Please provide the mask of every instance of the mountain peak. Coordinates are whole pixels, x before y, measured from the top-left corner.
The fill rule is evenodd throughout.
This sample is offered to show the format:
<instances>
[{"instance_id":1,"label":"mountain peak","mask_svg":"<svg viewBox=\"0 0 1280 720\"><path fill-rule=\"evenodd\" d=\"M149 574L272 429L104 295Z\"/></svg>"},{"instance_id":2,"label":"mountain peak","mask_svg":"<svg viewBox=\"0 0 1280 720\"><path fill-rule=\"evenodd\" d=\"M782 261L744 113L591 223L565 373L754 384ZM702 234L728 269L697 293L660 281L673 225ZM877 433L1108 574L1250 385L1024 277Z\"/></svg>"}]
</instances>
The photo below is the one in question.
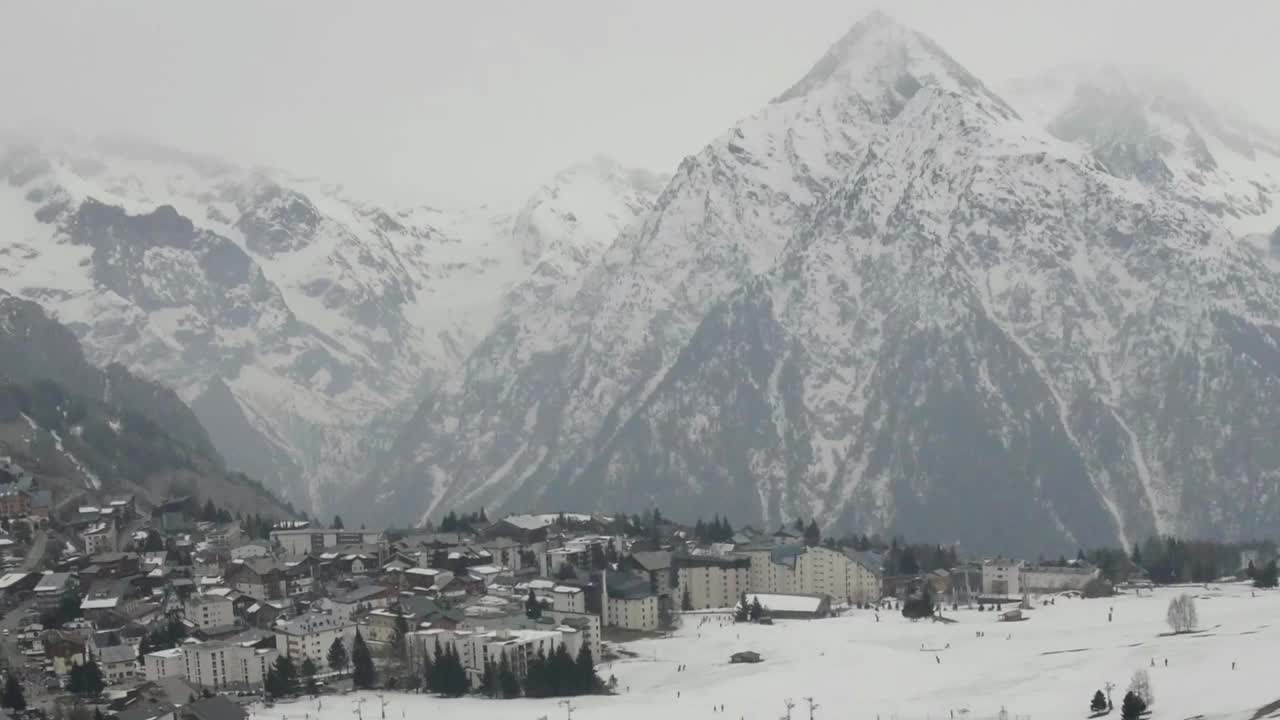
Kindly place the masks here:
<instances>
[{"instance_id":1,"label":"mountain peak","mask_svg":"<svg viewBox=\"0 0 1280 720\"><path fill-rule=\"evenodd\" d=\"M929 38L906 26L884 12L876 10L864 17L839 39L796 84L775 99L776 104L820 93L854 94L876 103L887 102L890 109L899 108L923 85L938 85L950 90L980 94L1007 108L1006 104L987 89L980 81Z\"/></svg>"}]
</instances>

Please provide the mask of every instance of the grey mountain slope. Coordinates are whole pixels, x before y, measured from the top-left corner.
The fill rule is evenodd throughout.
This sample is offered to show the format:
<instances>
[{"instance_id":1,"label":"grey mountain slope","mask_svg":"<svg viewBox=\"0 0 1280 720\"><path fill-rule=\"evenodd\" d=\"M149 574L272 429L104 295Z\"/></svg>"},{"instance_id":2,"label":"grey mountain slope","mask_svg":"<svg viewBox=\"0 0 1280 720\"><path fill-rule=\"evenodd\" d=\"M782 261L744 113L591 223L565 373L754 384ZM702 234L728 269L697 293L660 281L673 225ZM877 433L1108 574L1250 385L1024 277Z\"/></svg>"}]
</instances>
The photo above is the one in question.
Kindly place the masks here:
<instances>
[{"instance_id":1,"label":"grey mountain slope","mask_svg":"<svg viewBox=\"0 0 1280 720\"><path fill-rule=\"evenodd\" d=\"M48 317L40 306L0 291L0 454L11 456L58 488L61 496L79 489L141 493L153 503L174 494L194 494L235 512L253 512L280 518L295 517L295 511L263 488L261 484L238 473L230 473L194 414L171 389L137 377L119 364L100 369L88 363L73 332Z\"/></svg>"},{"instance_id":2,"label":"grey mountain slope","mask_svg":"<svg viewBox=\"0 0 1280 720\"><path fill-rule=\"evenodd\" d=\"M592 498L599 510L644 501L703 515L727 509L769 522L817 513L831 525L891 530L986 550L1050 550L1140 537L1156 530L1238 538L1264 533L1279 507L1280 461L1266 439L1280 424L1280 332L1277 328L1280 288L1259 262L1199 211L1112 180L1092 161L1040 139L990 108L973 107L970 97L921 91L875 158L818 210L815 222L773 269L711 312L649 402L613 441L601 446L586 473L566 480L548 499Z\"/></svg>"},{"instance_id":3,"label":"grey mountain slope","mask_svg":"<svg viewBox=\"0 0 1280 720\"><path fill-rule=\"evenodd\" d=\"M191 405L228 461L319 514L370 468L417 405L422 394L465 357L509 302L536 302L538 294L570 280L656 195L657 178L602 159L568 168L539 189L519 213L490 210L444 212L425 207L391 210L353 199L337 188L271 170L247 169L145 144L96 141L82 144L6 143L0 150L0 285L40 303L75 332L94 363L119 363L173 388ZM528 277L532 294L507 296L509 290Z\"/></svg>"},{"instance_id":4,"label":"grey mountain slope","mask_svg":"<svg viewBox=\"0 0 1280 720\"><path fill-rule=\"evenodd\" d=\"M878 18L852 32L797 87L684 163L645 221L624 233L582 284L530 317L517 318L481 343L458 379L429 397L374 478L378 513L459 508L629 510L655 503L676 516L728 512L744 523L818 515L828 527L899 532L982 550L1029 552L1132 540L1156 531L1237 538L1264 533L1280 506L1280 460L1267 442L1280 424L1280 284L1261 256L1243 247L1222 225L1231 214L1205 201L1212 193L1121 171L1116 159L1087 142L1063 142L1030 124L919 37Z\"/></svg>"},{"instance_id":5,"label":"grey mountain slope","mask_svg":"<svg viewBox=\"0 0 1280 720\"><path fill-rule=\"evenodd\" d=\"M518 507L534 503L553 478L589 463L593 438L611 433L641 404L710 308L740 284L770 266L804 217L834 183L860 164L870 142L922 86L933 85L989 96L984 86L924 38L879 15L857 26L819 65L807 81L734 127L682 164L647 216L621 234L599 262L549 302L507 319L473 351L461 374L429 397L370 480L376 501L373 512L410 521L450 507L482 503Z\"/></svg>"},{"instance_id":6,"label":"grey mountain slope","mask_svg":"<svg viewBox=\"0 0 1280 720\"><path fill-rule=\"evenodd\" d=\"M1268 234L1280 225L1280 134L1252 124L1244 113L1222 102L1210 102L1180 78L1146 69L1105 64L1084 64L1057 68L1011 83L1009 95L1022 113L1060 138L1087 147L1109 172L1175 195L1215 216L1239 236Z\"/></svg>"}]
</instances>

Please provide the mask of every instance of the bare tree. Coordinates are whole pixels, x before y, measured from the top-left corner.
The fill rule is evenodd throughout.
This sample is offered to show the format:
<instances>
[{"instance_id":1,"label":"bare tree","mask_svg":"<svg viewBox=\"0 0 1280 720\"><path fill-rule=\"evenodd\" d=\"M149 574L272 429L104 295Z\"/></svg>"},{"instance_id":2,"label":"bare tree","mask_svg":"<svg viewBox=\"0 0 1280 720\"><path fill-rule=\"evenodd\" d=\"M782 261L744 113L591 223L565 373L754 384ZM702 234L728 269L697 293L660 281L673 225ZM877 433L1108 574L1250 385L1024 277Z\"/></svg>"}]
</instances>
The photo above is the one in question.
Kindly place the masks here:
<instances>
[{"instance_id":1,"label":"bare tree","mask_svg":"<svg viewBox=\"0 0 1280 720\"><path fill-rule=\"evenodd\" d=\"M1170 601L1167 612L1167 622L1175 633L1186 633L1195 629L1198 623L1194 599L1185 593Z\"/></svg>"},{"instance_id":2,"label":"bare tree","mask_svg":"<svg viewBox=\"0 0 1280 720\"><path fill-rule=\"evenodd\" d=\"M1143 700L1148 708L1154 704L1154 697L1148 673L1145 669L1139 669L1133 674L1128 691L1133 693Z\"/></svg>"}]
</instances>

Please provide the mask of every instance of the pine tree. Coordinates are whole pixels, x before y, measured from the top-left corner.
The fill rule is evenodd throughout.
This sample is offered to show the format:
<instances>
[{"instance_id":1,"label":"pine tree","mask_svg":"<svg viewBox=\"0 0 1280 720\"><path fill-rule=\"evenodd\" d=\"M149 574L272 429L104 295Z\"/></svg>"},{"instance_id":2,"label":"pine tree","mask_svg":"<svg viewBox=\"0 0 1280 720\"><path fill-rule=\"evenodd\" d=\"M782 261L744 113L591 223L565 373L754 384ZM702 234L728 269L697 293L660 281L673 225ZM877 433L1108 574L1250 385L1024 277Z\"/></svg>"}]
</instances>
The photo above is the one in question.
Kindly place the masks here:
<instances>
[{"instance_id":1,"label":"pine tree","mask_svg":"<svg viewBox=\"0 0 1280 720\"><path fill-rule=\"evenodd\" d=\"M1098 713L1107 710L1107 702L1101 690L1097 690L1093 696L1090 707L1091 711Z\"/></svg>"},{"instance_id":2,"label":"pine tree","mask_svg":"<svg viewBox=\"0 0 1280 720\"><path fill-rule=\"evenodd\" d=\"M293 692L296 684L297 676L297 671L291 658L287 655L279 655L274 665L274 667L277 677L281 694L289 694Z\"/></svg>"},{"instance_id":3,"label":"pine tree","mask_svg":"<svg viewBox=\"0 0 1280 720\"><path fill-rule=\"evenodd\" d=\"M454 644L450 643L445 652L445 656L447 660L446 668L447 672L446 676L448 689L447 694L453 697L457 697L467 693L469 685L465 670Z\"/></svg>"},{"instance_id":4,"label":"pine tree","mask_svg":"<svg viewBox=\"0 0 1280 720\"><path fill-rule=\"evenodd\" d=\"M1254 576L1254 585L1259 588L1267 589L1276 587L1280 581L1280 571L1278 571L1276 560L1272 560L1261 570L1256 572Z\"/></svg>"},{"instance_id":5,"label":"pine tree","mask_svg":"<svg viewBox=\"0 0 1280 720\"><path fill-rule=\"evenodd\" d=\"M505 653L502 653L498 666L498 680L502 697L508 699L518 697L520 693L519 681L511 667L510 663Z\"/></svg>"},{"instance_id":6,"label":"pine tree","mask_svg":"<svg viewBox=\"0 0 1280 720\"><path fill-rule=\"evenodd\" d=\"M494 697L496 694L496 673L493 664L491 660L486 660L483 667L479 691L482 694L488 697Z\"/></svg>"},{"instance_id":7,"label":"pine tree","mask_svg":"<svg viewBox=\"0 0 1280 720\"><path fill-rule=\"evenodd\" d=\"M543 650L540 646L534 656L527 664L524 690L527 697L534 698L548 697L547 672L547 659Z\"/></svg>"},{"instance_id":8,"label":"pine tree","mask_svg":"<svg viewBox=\"0 0 1280 720\"><path fill-rule=\"evenodd\" d=\"M583 642L579 649L575 663L576 694L588 694L596 692L597 680L595 673L594 660L587 643Z\"/></svg>"},{"instance_id":9,"label":"pine tree","mask_svg":"<svg viewBox=\"0 0 1280 720\"><path fill-rule=\"evenodd\" d=\"M764 616L764 609L759 600L758 596L753 598L750 608L750 620L753 622L757 622Z\"/></svg>"},{"instance_id":10,"label":"pine tree","mask_svg":"<svg viewBox=\"0 0 1280 720\"><path fill-rule=\"evenodd\" d=\"M335 515L333 520L332 527L333 529L337 529L339 530L344 529L344 524L342 519L340 515Z\"/></svg>"},{"instance_id":11,"label":"pine tree","mask_svg":"<svg viewBox=\"0 0 1280 720\"><path fill-rule=\"evenodd\" d=\"M683 589L681 603L681 610L685 612L692 611L693 607L691 595L689 588L687 586Z\"/></svg>"},{"instance_id":12,"label":"pine tree","mask_svg":"<svg viewBox=\"0 0 1280 720\"><path fill-rule=\"evenodd\" d=\"M305 684L305 689L307 693L313 696L317 694L317 685L315 676L319 670L312 659L308 657L303 661L300 672Z\"/></svg>"},{"instance_id":13,"label":"pine tree","mask_svg":"<svg viewBox=\"0 0 1280 720\"><path fill-rule=\"evenodd\" d=\"M394 632L391 643L392 650L398 659L404 659L406 654L406 638L409 631L408 623L401 607L397 604L396 611L396 615L394 621Z\"/></svg>"},{"instance_id":14,"label":"pine tree","mask_svg":"<svg viewBox=\"0 0 1280 720\"><path fill-rule=\"evenodd\" d=\"M734 621L739 623L748 621L750 612L750 604L747 600L745 591L743 592L735 609Z\"/></svg>"},{"instance_id":15,"label":"pine tree","mask_svg":"<svg viewBox=\"0 0 1280 720\"><path fill-rule=\"evenodd\" d=\"M438 637L435 642L433 656L434 662L428 658L424 660L424 669L425 683L429 692L443 694L445 690L444 671L442 667L444 660L444 652Z\"/></svg>"},{"instance_id":16,"label":"pine tree","mask_svg":"<svg viewBox=\"0 0 1280 720\"><path fill-rule=\"evenodd\" d=\"M561 642L552 655L549 662L549 674L551 678L552 691L554 696L562 696L575 694L577 683L575 675L576 669L573 657L569 653L565 644Z\"/></svg>"},{"instance_id":17,"label":"pine tree","mask_svg":"<svg viewBox=\"0 0 1280 720\"><path fill-rule=\"evenodd\" d=\"M0 694L0 706L19 712L25 711L27 705L22 685L13 673L9 671L6 675L2 694Z\"/></svg>"},{"instance_id":18,"label":"pine tree","mask_svg":"<svg viewBox=\"0 0 1280 720\"><path fill-rule=\"evenodd\" d=\"M814 547L820 544L821 540L821 534L815 518L811 520L804 530L804 540L807 547Z\"/></svg>"},{"instance_id":19,"label":"pine tree","mask_svg":"<svg viewBox=\"0 0 1280 720\"><path fill-rule=\"evenodd\" d=\"M1138 720L1146 709L1147 705L1137 693L1130 691L1125 694L1122 703L1122 711L1121 716L1122 720Z\"/></svg>"},{"instance_id":20,"label":"pine tree","mask_svg":"<svg viewBox=\"0 0 1280 720\"><path fill-rule=\"evenodd\" d=\"M331 669L335 672L344 672L349 664L350 659L341 637L337 637L331 645L328 651L327 657L327 661Z\"/></svg>"},{"instance_id":21,"label":"pine tree","mask_svg":"<svg viewBox=\"0 0 1280 720\"><path fill-rule=\"evenodd\" d=\"M279 674L276 670L274 664L268 668L264 683L264 689L270 698L277 698L282 697L285 693ZM189 701L193 703L197 700L194 697Z\"/></svg>"},{"instance_id":22,"label":"pine tree","mask_svg":"<svg viewBox=\"0 0 1280 720\"><path fill-rule=\"evenodd\" d=\"M357 629L351 654L351 660L353 668L352 675L353 683L357 688L366 689L372 688L376 681L376 673L369 649L360 631Z\"/></svg>"},{"instance_id":23,"label":"pine tree","mask_svg":"<svg viewBox=\"0 0 1280 720\"><path fill-rule=\"evenodd\" d=\"M530 588L525 604L526 617L530 619L540 619L542 615L542 607L535 595L533 590Z\"/></svg>"},{"instance_id":24,"label":"pine tree","mask_svg":"<svg viewBox=\"0 0 1280 720\"><path fill-rule=\"evenodd\" d=\"M105 686L104 680L100 669L95 660L91 659L85 664L73 666L69 674L69 690L73 693L85 696L95 696L101 693Z\"/></svg>"}]
</instances>

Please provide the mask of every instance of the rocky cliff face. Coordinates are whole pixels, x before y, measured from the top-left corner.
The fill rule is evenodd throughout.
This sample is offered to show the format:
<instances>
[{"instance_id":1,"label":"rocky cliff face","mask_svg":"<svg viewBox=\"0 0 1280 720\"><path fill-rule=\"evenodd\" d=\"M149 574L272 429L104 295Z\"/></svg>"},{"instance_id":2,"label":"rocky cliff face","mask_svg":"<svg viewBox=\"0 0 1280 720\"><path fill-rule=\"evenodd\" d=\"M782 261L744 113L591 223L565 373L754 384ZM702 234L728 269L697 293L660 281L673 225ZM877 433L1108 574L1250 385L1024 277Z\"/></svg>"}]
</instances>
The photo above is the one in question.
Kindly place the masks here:
<instances>
[{"instance_id":1,"label":"rocky cliff face","mask_svg":"<svg viewBox=\"0 0 1280 720\"><path fill-rule=\"evenodd\" d=\"M444 212L424 207L395 211L353 200L336 189L270 171L247 170L164 149L119 142L55 148L10 144L0 159L0 288L40 302L76 332L93 362L116 362L174 388L193 407L227 461L315 511L325 510L332 493L366 473L370 456L385 447L418 402L419 395L460 363L510 299L506 294L536 271L569 276L652 199L654 179L603 160L572 169L546 185L521 214L492 211Z\"/></svg>"},{"instance_id":2,"label":"rocky cliff face","mask_svg":"<svg viewBox=\"0 0 1280 720\"><path fill-rule=\"evenodd\" d=\"M686 515L729 512L738 522L772 522L815 514L832 527L896 531L980 549L1025 551L1118 541L1156 531L1235 536L1261 532L1276 508L1280 463L1265 439L1280 423L1280 285L1275 274L1224 227L1223 214L1161 175L1145 149L1129 165L1084 137L1055 137L1022 117L925 38L876 15L851 30L793 89L683 163L653 209L568 290L534 312L507 317L466 362L463 374L429 395L373 479L377 513L402 517L449 508L630 510L649 503Z\"/></svg>"},{"instance_id":3,"label":"rocky cliff face","mask_svg":"<svg viewBox=\"0 0 1280 720\"><path fill-rule=\"evenodd\" d=\"M1012 83L1008 91L1012 103L1028 118L1057 137L1086 147L1110 174L1146 184L1199 207L1240 237L1271 234L1280 224L1280 134L1251 124L1244 114L1224 104L1211 102L1178 78L1154 72L1110 65L1077 65L1055 69Z\"/></svg>"},{"instance_id":4,"label":"rocky cliff face","mask_svg":"<svg viewBox=\"0 0 1280 720\"><path fill-rule=\"evenodd\" d=\"M39 306L0 291L0 454L41 475L49 486L57 487L62 498L70 498L75 491L140 494L153 503L174 495L197 495L233 512L252 512L283 519L297 516L295 511L249 477L229 472L194 413L168 388L135 376L118 363L101 370L87 362L73 332L48 317Z\"/></svg>"}]
</instances>

